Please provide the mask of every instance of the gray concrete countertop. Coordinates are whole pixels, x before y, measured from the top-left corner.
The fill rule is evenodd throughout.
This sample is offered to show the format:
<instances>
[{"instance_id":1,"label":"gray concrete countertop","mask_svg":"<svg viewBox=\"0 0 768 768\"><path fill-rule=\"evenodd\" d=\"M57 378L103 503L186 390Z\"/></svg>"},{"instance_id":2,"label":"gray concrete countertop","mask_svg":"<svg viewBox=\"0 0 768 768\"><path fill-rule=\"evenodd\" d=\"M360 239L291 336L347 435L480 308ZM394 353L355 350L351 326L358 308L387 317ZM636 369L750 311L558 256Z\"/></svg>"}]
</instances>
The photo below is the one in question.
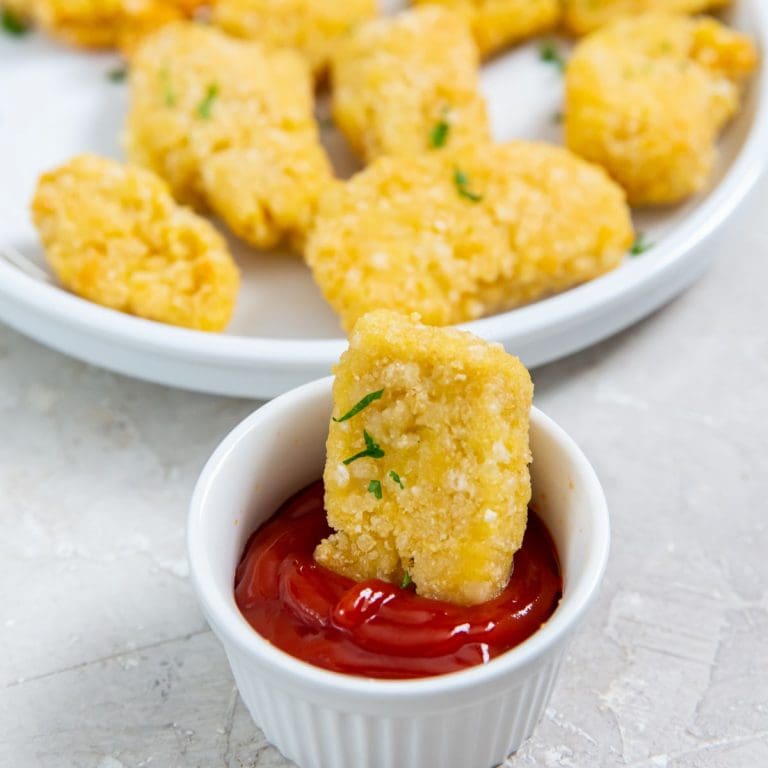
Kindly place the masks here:
<instances>
[{"instance_id":1,"label":"gray concrete countertop","mask_svg":"<svg viewBox=\"0 0 768 768\"><path fill-rule=\"evenodd\" d=\"M768 765L768 287L768 179L728 226L715 267L692 290L647 321L600 346L535 372L536 403L564 426L587 451L604 483L612 514L613 548L604 589L587 625L572 647L550 706L533 739L508 764L513 767L758 768ZM112 375L67 359L0 327L0 764L3 768L276 767L288 765L254 727L236 694L223 652L199 613L189 584L184 542L186 507L197 474L218 440L257 404L180 392Z\"/></svg>"}]
</instances>

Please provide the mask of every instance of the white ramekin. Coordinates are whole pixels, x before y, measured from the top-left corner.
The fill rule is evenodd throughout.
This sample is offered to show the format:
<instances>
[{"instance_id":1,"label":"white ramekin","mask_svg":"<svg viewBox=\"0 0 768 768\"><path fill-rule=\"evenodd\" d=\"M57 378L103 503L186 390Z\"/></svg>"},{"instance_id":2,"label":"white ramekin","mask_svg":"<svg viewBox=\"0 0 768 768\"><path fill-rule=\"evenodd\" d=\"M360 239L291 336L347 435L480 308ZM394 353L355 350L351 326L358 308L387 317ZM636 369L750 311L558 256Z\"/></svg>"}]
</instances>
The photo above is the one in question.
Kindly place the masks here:
<instances>
[{"instance_id":1,"label":"white ramekin","mask_svg":"<svg viewBox=\"0 0 768 768\"><path fill-rule=\"evenodd\" d=\"M423 765L444 768L489 768L504 761L531 733L547 705L566 646L595 595L605 567L609 545L609 522L605 499L597 477L581 450L555 423L534 408L531 425L533 492L536 508L548 526L558 550L564 577L564 598L549 621L527 641L488 664L452 674L418 680L386 681L338 674L301 662L271 645L247 624L233 601L234 571L249 535L290 496L321 476L331 408L331 378L298 387L270 402L249 416L225 438L205 467L194 492L189 521L188 544L192 577L207 620L225 648L242 699L269 741L302 768L415 768Z\"/></svg>"}]
</instances>

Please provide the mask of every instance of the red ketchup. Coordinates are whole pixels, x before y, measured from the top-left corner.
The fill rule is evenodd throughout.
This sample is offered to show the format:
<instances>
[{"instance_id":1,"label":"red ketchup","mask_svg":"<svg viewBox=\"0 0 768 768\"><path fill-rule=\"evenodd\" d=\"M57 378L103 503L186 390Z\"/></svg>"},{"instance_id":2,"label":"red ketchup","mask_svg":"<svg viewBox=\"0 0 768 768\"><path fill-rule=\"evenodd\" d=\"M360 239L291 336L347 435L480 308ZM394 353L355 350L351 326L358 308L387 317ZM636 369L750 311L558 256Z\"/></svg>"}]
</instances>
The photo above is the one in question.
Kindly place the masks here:
<instances>
[{"instance_id":1,"label":"red ketchup","mask_svg":"<svg viewBox=\"0 0 768 768\"><path fill-rule=\"evenodd\" d=\"M495 599L468 608L418 596L411 590L375 578L358 583L316 564L312 553L320 540L330 534L323 505L323 484L320 480L307 487L283 504L278 513L251 536L236 572L235 591L236 604L250 625L271 643L294 657L333 671L375 678L398 679L434 676L485 663L527 639L552 615L562 595L562 582L556 550L543 521L531 510L522 547L515 555L513 574L505 590Z\"/></svg>"}]
</instances>

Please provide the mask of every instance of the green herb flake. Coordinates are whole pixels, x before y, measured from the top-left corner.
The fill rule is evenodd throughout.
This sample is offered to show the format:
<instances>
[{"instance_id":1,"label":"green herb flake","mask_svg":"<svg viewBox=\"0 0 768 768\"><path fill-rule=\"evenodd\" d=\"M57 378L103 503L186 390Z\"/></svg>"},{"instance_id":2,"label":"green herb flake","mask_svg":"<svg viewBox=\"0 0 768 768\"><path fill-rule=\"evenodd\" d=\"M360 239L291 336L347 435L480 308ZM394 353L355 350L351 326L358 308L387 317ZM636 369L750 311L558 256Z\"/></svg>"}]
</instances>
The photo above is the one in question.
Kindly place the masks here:
<instances>
[{"instance_id":1,"label":"green herb flake","mask_svg":"<svg viewBox=\"0 0 768 768\"><path fill-rule=\"evenodd\" d=\"M562 72L566 70L566 61L552 40L546 40L541 42L539 49L539 56L541 61L553 64Z\"/></svg>"},{"instance_id":2,"label":"green herb flake","mask_svg":"<svg viewBox=\"0 0 768 768\"><path fill-rule=\"evenodd\" d=\"M401 589L405 589L409 587L412 583L412 579L409 572L405 570L400 585Z\"/></svg>"},{"instance_id":3,"label":"green herb flake","mask_svg":"<svg viewBox=\"0 0 768 768\"><path fill-rule=\"evenodd\" d=\"M562 111L558 111L553 114L551 119L553 124L559 125L563 123L565 115Z\"/></svg>"},{"instance_id":4,"label":"green herb flake","mask_svg":"<svg viewBox=\"0 0 768 768\"><path fill-rule=\"evenodd\" d=\"M433 148L443 148L447 142L451 126L445 119L441 119L433 128L430 134L430 146Z\"/></svg>"},{"instance_id":5,"label":"green herb flake","mask_svg":"<svg viewBox=\"0 0 768 768\"><path fill-rule=\"evenodd\" d=\"M483 198L482 196L471 191L469 187L470 182L468 176L458 168L454 170L453 179L454 183L459 194L463 197L475 203L480 202Z\"/></svg>"},{"instance_id":6,"label":"green herb flake","mask_svg":"<svg viewBox=\"0 0 768 768\"><path fill-rule=\"evenodd\" d=\"M398 473L393 470L389 471L389 477L402 489L404 489L404 485Z\"/></svg>"},{"instance_id":7,"label":"green herb flake","mask_svg":"<svg viewBox=\"0 0 768 768\"><path fill-rule=\"evenodd\" d=\"M345 414L339 418L333 418L333 421L339 423L352 418L373 402L380 399L383 395L384 389L369 393L365 396Z\"/></svg>"},{"instance_id":8,"label":"green herb flake","mask_svg":"<svg viewBox=\"0 0 768 768\"><path fill-rule=\"evenodd\" d=\"M368 457L375 459L382 458L385 454L384 452L369 433L365 429L363 433L366 446L366 449L344 460L342 464L347 465L361 458Z\"/></svg>"},{"instance_id":9,"label":"green herb flake","mask_svg":"<svg viewBox=\"0 0 768 768\"><path fill-rule=\"evenodd\" d=\"M206 120L210 119L212 115L212 109L215 101L219 94L219 89L217 83L210 83L207 88L206 93L203 99L197 107L197 114L199 118Z\"/></svg>"},{"instance_id":10,"label":"green herb flake","mask_svg":"<svg viewBox=\"0 0 768 768\"><path fill-rule=\"evenodd\" d=\"M5 33L11 36L18 37L24 36L29 32L30 28L29 24L22 18L14 13L10 8L2 8L0 11L0 25Z\"/></svg>"},{"instance_id":11,"label":"green herb flake","mask_svg":"<svg viewBox=\"0 0 768 768\"><path fill-rule=\"evenodd\" d=\"M115 67L107 72L107 76L108 80L114 83L121 83L125 81L127 77L128 73L127 67L123 66L119 67Z\"/></svg>"},{"instance_id":12,"label":"green herb flake","mask_svg":"<svg viewBox=\"0 0 768 768\"><path fill-rule=\"evenodd\" d=\"M383 495L381 482L378 480L371 480L368 485L367 491L374 495L377 500L381 500Z\"/></svg>"},{"instance_id":13,"label":"green herb flake","mask_svg":"<svg viewBox=\"0 0 768 768\"><path fill-rule=\"evenodd\" d=\"M163 67L160 72L160 77L163 90L164 102L165 106L169 108L175 106L176 102L176 95L172 85L170 73L168 67Z\"/></svg>"},{"instance_id":14,"label":"green herb flake","mask_svg":"<svg viewBox=\"0 0 768 768\"><path fill-rule=\"evenodd\" d=\"M645 234L641 232L637 236L629 251L630 256L637 256L644 253L653 247L653 243L648 242L645 237Z\"/></svg>"}]
</instances>

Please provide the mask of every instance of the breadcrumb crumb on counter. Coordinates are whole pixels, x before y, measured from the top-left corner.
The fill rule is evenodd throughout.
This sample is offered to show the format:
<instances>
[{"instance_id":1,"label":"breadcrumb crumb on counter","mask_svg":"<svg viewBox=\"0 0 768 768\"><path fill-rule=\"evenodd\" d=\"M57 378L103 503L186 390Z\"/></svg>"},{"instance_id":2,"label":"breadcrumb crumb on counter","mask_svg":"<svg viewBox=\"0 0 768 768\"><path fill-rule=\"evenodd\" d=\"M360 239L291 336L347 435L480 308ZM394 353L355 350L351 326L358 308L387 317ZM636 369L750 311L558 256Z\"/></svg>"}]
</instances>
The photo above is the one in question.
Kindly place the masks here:
<instances>
[{"instance_id":1,"label":"breadcrumb crumb on counter","mask_svg":"<svg viewBox=\"0 0 768 768\"><path fill-rule=\"evenodd\" d=\"M716 158L716 140L723 127L739 110L743 83L758 63L757 51L749 38L709 18L690 18L680 15L657 13L620 21L590 35L576 47L566 71L565 136L567 146L581 156L604 167L626 191L631 205L675 204L703 188L710 177Z\"/></svg>"},{"instance_id":2,"label":"breadcrumb crumb on counter","mask_svg":"<svg viewBox=\"0 0 768 768\"><path fill-rule=\"evenodd\" d=\"M334 533L318 545L314 556L324 566L358 580L376 577L400 584L407 572L419 595L460 604L475 604L496 597L508 582L513 556L522 543L531 491L529 473L529 417L533 387L526 367L500 347L465 332L425 327L415 319L382 309L359 319L350 338L350 345L335 368L334 415L338 419L372 392L381 395L349 419L331 422L324 475L326 512ZM349 462L371 439L380 450Z\"/></svg>"},{"instance_id":3,"label":"breadcrumb crumb on counter","mask_svg":"<svg viewBox=\"0 0 768 768\"><path fill-rule=\"evenodd\" d=\"M308 240L305 257L324 296L339 315L347 331L367 311L382 308L418 314L430 325L446 325L475 319L485 314L522 304L592 279L617 266L634 239L630 215L622 191L601 169L560 148L545 144L515 142L505 145L487 145L448 157L436 152L416 157L382 157L344 184L331 188L322 198L316 224Z\"/></svg>"},{"instance_id":4,"label":"breadcrumb crumb on counter","mask_svg":"<svg viewBox=\"0 0 768 768\"><path fill-rule=\"evenodd\" d=\"M313 73L319 78L326 70L332 53L340 38L348 34L355 25L376 15L377 5L375 0L213 0L213 21L228 33L237 37L257 40L271 47L295 48L306 58Z\"/></svg>"},{"instance_id":5,"label":"breadcrumb crumb on counter","mask_svg":"<svg viewBox=\"0 0 768 768\"><path fill-rule=\"evenodd\" d=\"M467 25L459 15L438 6L422 6L391 17L378 19L362 24L340 41L332 59L331 75L333 94L332 108L334 120L356 153L368 161L385 154L417 154L432 149L449 148L491 140L485 102L479 91L479 62L476 48Z\"/></svg>"},{"instance_id":6,"label":"breadcrumb crumb on counter","mask_svg":"<svg viewBox=\"0 0 768 768\"><path fill-rule=\"evenodd\" d=\"M444 6L461 14L470 26L481 56L485 58L509 46L551 29L557 25L560 17L560 0L416 0L417 5L426 3Z\"/></svg>"},{"instance_id":7,"label":"breadcrumb crumb on counter","mask_svg":"<svg viewBox=\"0 0 768 768\"><path fill-rule=\"evenodd\" d=\"M583 35L622 18L634 16L649 12L656 11L685 14L694 14L722 8L731 4L732 0L561 0L563 8L563 23L566 30L575 35Z\"/></svg>"},{"instance_id":8,"label":"breadcrumb crumb on counter","mask_svg":"<svg viewBox=\"0 0 768 768\"><path fill-rule=\"evenodd\" d=\"M168 23L190 17L202 6L204 0L30 0L31 18L48 34L75 46L89 48L118 48L130 52L140 39L154 30Z\"/></svg>"},{"instance_id":9,"label":"breadcrumb crumb on counter","mask_svg":"<svg viewBox=\"0 0 768 768\"><path fill-rule=\"evenodd\" d=\"M149 171L92 155L82 155L41 176L31 206L33 218L43 243L47 261L63 285L79 296L108 307L156 321L207 331L223 331L232 316L239 288L239 273L223 239L209 222L175 203L166 184Z\"/></svg>"},{"instance_id":10,"label":"breadcrumb crumb on counter","mask_svg":"<svg viewBox=\"0 0 768 768\"><path fill-rule=\"evenodd\" d=\"M313 85L305 61L292 50L267 50L259 43L233 39L214 28L190 23L170 25L145 40L136 52L130 70L131 105L124 139L130 160L151 169L168 181L177 199L203 210L211 209L239 236L256 247L269 248L285 240L298 246L311 223L320 191L332 181L331 165L320 143L313 111Z\"/></svg>"}]
</instances>

